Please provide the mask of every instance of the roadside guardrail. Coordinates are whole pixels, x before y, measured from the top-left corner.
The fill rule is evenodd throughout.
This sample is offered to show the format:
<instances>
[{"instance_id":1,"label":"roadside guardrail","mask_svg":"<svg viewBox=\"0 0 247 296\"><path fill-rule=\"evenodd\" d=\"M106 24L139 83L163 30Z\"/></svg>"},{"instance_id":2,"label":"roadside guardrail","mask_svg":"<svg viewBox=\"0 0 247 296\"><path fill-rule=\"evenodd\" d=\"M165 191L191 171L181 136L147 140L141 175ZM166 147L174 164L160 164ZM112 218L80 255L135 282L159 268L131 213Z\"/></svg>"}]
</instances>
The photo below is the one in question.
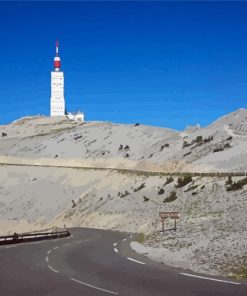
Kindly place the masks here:
<instances>
[{"instance_id":1,"label":"roadside guardrail","mask_svg":"<svg viewBox=\"0 0 247 296\"><path fill-rule=\"evenodd\" d=\"M59 238L66 237L70 236L70 232L67 230L63 230L65 231L46 232L32 233L28 233L22 234L14 233L13 235L1 236L0 237L0 245L14 244L18 243L35 241L46 240Z\"/></svg>"},{"instance_id":2,"label":"roadside guardrail","mask_svg":"<svg viewBox=\"0 0 247 296\"><path fill-rule=\"evenodd\" d=\"M157 176L167 176L171 175L178 176L182 176L186 175L206 177L218 177L239 176L239 177L243 176L247 177L247 171L228 171L230 172L222 171L218 171L220 172L214 171L199 172L195 171L179 171L179 169L167 171L157 170L150 170L131 168L123 168L105 167L83 166L60 165L37 164L28 164L12 163L4 162L0 161L0 165L3 166L15 166L38 167L51 167L60 168L77 169L100 170L110 170L115 171L121 173L128 173L144 175Z\"/></svg>"}]
</instances>

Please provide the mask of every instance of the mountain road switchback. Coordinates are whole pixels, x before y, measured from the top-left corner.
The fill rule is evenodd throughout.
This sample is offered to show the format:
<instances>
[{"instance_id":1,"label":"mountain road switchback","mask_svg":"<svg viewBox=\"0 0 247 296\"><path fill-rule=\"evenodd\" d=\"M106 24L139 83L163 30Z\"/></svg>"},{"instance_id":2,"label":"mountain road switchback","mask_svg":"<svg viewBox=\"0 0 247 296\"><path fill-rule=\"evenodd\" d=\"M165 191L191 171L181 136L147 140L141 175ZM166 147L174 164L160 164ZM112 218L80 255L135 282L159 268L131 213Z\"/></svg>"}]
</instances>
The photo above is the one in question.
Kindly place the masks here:
<instances>
[{"instance_id":1,"label":"mountain road switchback","mask_svg":"<svg viewBox=\"0 0 247 296\"><path fill-rule=\"evenodd\" d=\"M133 234L114 231L84 228L74 228L69 230L72 236L66 238L4 246L0 246L0 295L7 296L19 295L28 296L46 296L63 296L67 295L74 296L85 295L89 296L110 295L143 296L147 295L154 296L192 296L196 295L204 296L208 295L237 296L247 296L247 283L243 281L237 281L225 278L195 274L189 271L170 267L150 260L144 256L136 253L130 248L130 242L136 238Z\"/></svg>"}]
</instances>

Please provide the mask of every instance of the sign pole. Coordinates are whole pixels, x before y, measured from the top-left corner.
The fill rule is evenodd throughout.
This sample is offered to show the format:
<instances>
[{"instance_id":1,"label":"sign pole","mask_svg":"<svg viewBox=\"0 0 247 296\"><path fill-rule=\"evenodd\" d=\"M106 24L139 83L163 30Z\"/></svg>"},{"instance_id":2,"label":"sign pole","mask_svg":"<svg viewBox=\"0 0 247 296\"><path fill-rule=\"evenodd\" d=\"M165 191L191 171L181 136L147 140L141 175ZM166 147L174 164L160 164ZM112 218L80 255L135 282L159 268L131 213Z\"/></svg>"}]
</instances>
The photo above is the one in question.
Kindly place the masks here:
<instances>
[{"instance_id":1,"label":"sign pole","mask_svg":"<svg viewBox=\"0 0 247 296\"><path fill-rule=\"evenodd\" d=\"M174 212L174 211L172 212L159 212L159 216L161 219L162 226L162 230L163 234L165 232L164 225L164 220L168 218L174 219L175 220L174 223L174 228L172 229L166 229L169 230L175 230L176 232L177 228L177 222L176 220L180 218L180 213L178 212Z\"/></svg>"}]
</instances>

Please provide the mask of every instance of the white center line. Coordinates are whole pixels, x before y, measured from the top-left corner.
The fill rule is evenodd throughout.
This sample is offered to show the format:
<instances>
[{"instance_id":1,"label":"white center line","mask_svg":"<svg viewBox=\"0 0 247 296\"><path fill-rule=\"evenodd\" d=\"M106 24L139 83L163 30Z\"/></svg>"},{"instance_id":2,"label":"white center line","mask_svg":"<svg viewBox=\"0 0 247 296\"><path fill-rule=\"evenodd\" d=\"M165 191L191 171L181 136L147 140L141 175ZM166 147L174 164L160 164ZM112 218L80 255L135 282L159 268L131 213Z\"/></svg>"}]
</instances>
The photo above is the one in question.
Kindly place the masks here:
<instances>
[{"instance_id":1,"label":"white center line","mask_svg":"<svg viewBox=\"0 0 247 296\"><path fill-rule=\"evenodd\" d=\"M96 287L98 286L91 285L87 283L83 282L73 278L70 279L73 281L79 283L85 286L99 290L107 293L114 294L118 295L119 293L108 290L102 288Z\"/></svg>"},{"instance_id":2,"label":"white center line","mask_svg":"<svg viewBox=\"0 0 247 296\"><path fill-rule=\"evenodd\" d=\"M119 252L118 249L114 248L114 250L117 254Z\"/></svg>"},{"instance_id":3,"label":"white center line","mask_svg":"<svg viewBox=\"0 0 247 296\"><path fill-rule=\"evenodd\" d=\"M227 283L232 284L239 285L242 283L235 282L224 280L217 279L213 278L206 277L194 275L185 273L179 273L182 275L192 277L203 279L214 281L219 282Z\"/></svg>"},{"instance_id":4,"label":"white center line","mask_svg":"<svg viewBox=\"0 0 247 296\"><path fill-rule=\"evenodd\" d=\"M52 249L55 250L59 248L59 246L57 246Z\"/></svg>"},{"instance_id":5,"label":"white center line","mask_svg":"<svg viewBox=\"0 0 247 296\"><path fill-rule=\"evenodd\" d=\"M125 257L129 260L140 264L146 264L146 263L136 260L130 257Z\"/></svg>"},{"instance_id":6,"label":"white center line","mask_svg":"<svg viewBox=\"0 0 247 296\"><path fill-rule=\"evenodd\" d=\"M113 245L115 247L117 245L116 241Z\"/></svg>"},{"instance_id":7,"label":"white center line","mask_svg":"<svg viewBox=\"0 0 247 296\"><path fill-rule=\"evenodd\" d=\"M45 259L48 264L49 261L49 257L48 259L47 255Z\"/></svg>"},{"instance_id":8,"label":"white center line","mask_svg":"<svg viewBox=\"0 0 247 296\"><path fill-rule=\"evenodd\" d=\"M48 256L51 252L51 251L50 249L47 253Z\"/></svg>"},{"instance_id":9,"label":"white center line","mask_svg":"<svg viewBox=\"0 0 247 296\"><path fill-rule=\"evenodd\" d=\"M49 265L48 264L48 268L54 272L57 273L58 273L60 272L56 270Z\"/></svg>"},{"instance_id":10,"label":"white center line","mask_svg":"<svg viewBox=\"0 0 247 296\"><path fill-rule=\"evenodd\" d=\"M127 239L128 238L124 238L123 240L122 238L122 241L126 241Z\"/></svg>"}]
</instances>

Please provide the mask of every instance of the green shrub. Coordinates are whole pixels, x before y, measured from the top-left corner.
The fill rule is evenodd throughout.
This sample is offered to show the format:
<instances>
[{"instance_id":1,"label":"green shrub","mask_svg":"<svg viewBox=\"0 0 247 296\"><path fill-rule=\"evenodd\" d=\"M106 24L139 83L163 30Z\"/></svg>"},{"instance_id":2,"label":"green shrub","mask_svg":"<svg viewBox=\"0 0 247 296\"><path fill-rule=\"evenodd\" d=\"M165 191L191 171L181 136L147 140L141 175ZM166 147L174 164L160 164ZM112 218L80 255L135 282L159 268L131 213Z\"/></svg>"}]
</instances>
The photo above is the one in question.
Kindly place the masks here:
<instances>
[{"instance_id":1,"label":"green shrub","mask_svg":"<svg viewBox=\"0 0 247 296\"><path fill-rule=\"evenodd\" d=\"M203 139L202 136L197 136L195 141L197 142L195 143L199 143L202 142Z\"/></svg>"},{"instance_id":2,"label":"green shrub","mask_svg":"<svg viewBox=\"0 0 247 296\"><path fill-rule=\"evenodd\" d=\"M145 237L144 233L139 233L135 236L137 237L135 238L137 242L142 243L140 244L144 243L145 239Z\"/></svg>"},{"instance_id":3,"label":"green shrub","mask_svg":"<svg viewBox=\"0 0 247 296\"><path fill-rule=\"evenodd\" d=\"M186 175L183 177L178 178L178 181L176 186L174 187L179 188L183 187L191 182L192 182L192 176L190 175Z\"/></svg>"},{"instance_id":4,"label":"green shrub","mask_svg":"<svg viewBox=\"0 0 247 296\"><path fill-rule=\"evenodd\" d=\"M145 196L143 196L144 202L150 201L148 200L150 199Z\"/></svg>"},{"instance_id":5,"label":"green shrub","mask_svg":"<svg viewBox=\"0 0 247 296\"><path fill-rule=\"evenodd\" d=\"M165 189L161 188L160 189L158 192L159 195L164 194L164 190Z\"/></svg>"},{"instance_id":6,"label":"green shrub","mask_svg":"<svg viewBox=\"0 0 247 296\"><path fill-rule=\"evenodd\" d=\"M125 197L130 194L126 189L124 193L120 193L119 191L118 195L121 199L122 198Z\"/></svg>"},{"instance_id":7,"label":"green shrub","mask_svg":"<svg viewBox=\"0 0 247 296\"><path fill-rule=\"evenodd\" d=\"M168 197L164 199L163 203L164 201L164 203L169 202L171 202L177 199L177 196L175 191L172 191Z\"/></svg>"},{"instance_id":8,"label":"green shrub","mask_svg":"<svg viewBox=\"0 0 247 296\"><path fill-rule=\"evenodd\" d=\"M168 176L170 177L167 177L166 182L165 181L164 186L168 184L173 182L174 180L172 176Z\"/></svg>"},{"instance_id":9,"label":"green shrub","mask_svg":"<svg viewBox=\"0 0 247 296\"><path fill-rule=\"evenodd\" d=\"M143 183L132 191L136 192L144 188L145 187L145 183Z\"/></svg>"},{"instance_id":10,"label":"green shrub","mask_svg":"<svg viewBox=\"0 0 247 296\"><path fill-rule=\"evenodd\" d=\"M230 176L228 176L228 178L225 183L225 185L232 185L233 181L232 182L232 177Z\"/></svg>"},{"instance_id":11,"label":"green shrub","mask_svg":"<svg viewBox=\"0 0 247 296\"><path fill-rule=\"evenodd\" d=\"M162 145L160 149L161 152L164 148L169 148L169 144L168 143L163 145Z\"/></svg>"},{"instance_id":12,"label":"green shrub","mask_svg":"<svg viewBox=\"0 0 247 296\"><path fill-rule=\"evenodd\" d=\"M197 188L199 186L197 185L193 185L195 186L191 186L186 190L183 192L188 192L193 190Z\"/></svg>"},{"instance_id":13,"label":"green shrub","mask_svg":"<svg viewBox=\"0 0 247 296\"><path fill-rule=\"evenodd\" d=\"M242 189L244 185L247 185L247 178L245 178L236 182L234 182L229 186L225 189L228 191L234 191Z\"/></svg>"}]
</instances>

